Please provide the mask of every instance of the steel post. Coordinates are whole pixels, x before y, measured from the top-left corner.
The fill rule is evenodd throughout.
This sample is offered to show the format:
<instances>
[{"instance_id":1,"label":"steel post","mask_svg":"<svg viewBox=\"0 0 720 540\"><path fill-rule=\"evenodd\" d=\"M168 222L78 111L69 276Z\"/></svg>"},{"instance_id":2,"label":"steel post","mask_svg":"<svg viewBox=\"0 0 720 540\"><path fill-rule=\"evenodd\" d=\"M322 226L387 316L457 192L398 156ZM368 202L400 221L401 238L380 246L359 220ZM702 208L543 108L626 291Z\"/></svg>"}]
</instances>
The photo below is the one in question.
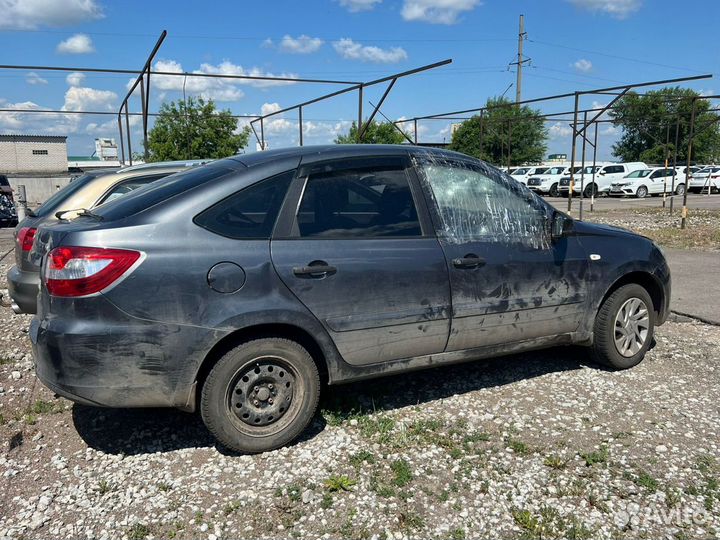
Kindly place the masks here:
<instances>
[{"instance_id":1,"label":"steel post","mask_svg":"<svg viewBox=\"0 0 720 540\"><path fill-rule=\"evenodd\" d=\"M414 144L417 144L418 142L418 121L416 118L414 121Z\"/></svg>"},{"instance_id":2,"label":"steel post","mask_svg":"<svg viewBox=\"0 0 720 540\"><path fill-rule=\"evenodd\" d=\"M672 215L675 192L675 181L677 172L677 160L679 140L680 114L678 114L676 119L675 140L673 158L673 172L671 190L669 213ZM686 170L685 190L687 190L691 174L690 170Z\"/></svg>"},{"instance_id":3,"label":"steel post","mask_svg":"<svg viewBox=\"0 0 720 540\"><path fill-rule=\"evenodd\" d=\"M358 111L357 130L356 141L360 144L363 130L363 122L362 118L363 110L363 86L362 84L358 86Z\"/></svg>"},{"instance_id":4,"label":"steel post","mask_svg":"<svg viewBox=\"0 0 720 540\"><path fill-rule=\"evenodd\" d=\"M132 167L133 161L131 143L131 137L129 120L128 107L128 103L126 100L125 105L125 112L127 143L128 147L129 163Z\"/></svg>"},{"instance_id":5,"label":"steel post","mask_svg":"<svg viewBox=\"0 0 720 540\"><path fill-rule=\"evenodd\" d=\"M697 98L693 96L689 130L689 134L687 156L687 169L689 172L691 164L692 148L694 135L695 121L697 102ZM681 212L681 229L685 229L688 215L687 201L688 187L686 182L686 188L683 195L683 206Z\"/></svg>"},{"instance_id":6,"label":"steel post","mask_svg":"<svg viewBox=\"0 0 720 540\"><path fill-rule=\"evenodd\" d=\"M299 129L299 146L303 146L303 109L301 105L300 107L298 107Z\"/></svg>"},{"instance_id":7,"label":"steel post","mask_svg":"<svg viewBox=\"0 0 720 540\"><path fill-rule=\"evenodd\" d=\"M666 173L667 173L669 162L669 151L670 129L670 124L668 123L666 127L665 157L664 161L665 173L663 183L663 192L662 207L665 208L666 206L667 179ZM674 178L674 172L673 175Z\"/></svg>"},{"instance_id":8,"label":"steel post","mask_svg":"<svg viewBox=\"0 0 720 540\"><path fill-rule=\"evenodd\" d=\"M580 92L574 92L574 113L572 129L571 161L570 176L567 211L570 213L572 209L572 200L574 185L574 173L576 153L576 147L577 127Z\"/></svg>"},{"instance_id":9,"label":"steel post","mask_svg":"<svg viewBox=\"0 0 720 540\"><path fill-rule=\"evenodd\" d=\"M583 116L583 141L582 145L581 166L580 190L579 211L579 220L582 221L583 217L584 190L585 164L586 152L586 148L587 138L584 132L587 127L587 112L585 112Z\"/></svg>"},{"instance_id":10,"label":"steel post","mask_svg":"<svg viewBox=\"0 0 720 540\"><path fill-rule=\"evenodd\" d=\"M18 189L17 212L17 217L19 223L24 220L26 216L27 204L26 189L25 185L20 184L22 185L18 185Z\"/></svg>"}]
</instances>

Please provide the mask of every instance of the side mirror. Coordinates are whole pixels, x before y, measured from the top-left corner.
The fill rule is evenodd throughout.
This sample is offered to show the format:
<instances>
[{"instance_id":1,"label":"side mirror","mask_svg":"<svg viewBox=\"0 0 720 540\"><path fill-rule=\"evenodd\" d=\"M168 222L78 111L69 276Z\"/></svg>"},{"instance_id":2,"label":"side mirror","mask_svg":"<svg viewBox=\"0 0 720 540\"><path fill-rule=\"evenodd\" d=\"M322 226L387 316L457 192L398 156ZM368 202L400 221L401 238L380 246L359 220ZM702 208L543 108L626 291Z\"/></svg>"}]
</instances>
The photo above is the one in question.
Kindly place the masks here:
<instances>
[{"instance_id":1,"label":"side mirror","mask_svg":"<svg viewBox=\"0 0 720 540\"><path fill-rule=\"evenodd\" d=\"M603 176L607 173L603 170L600 170L598 174L602 176Z\"/></svg>"},{"instance_id":2,"label":"side mirror","mask_svg":"<svg viewBox=\"0 0 720 540\"><path fill-rule=\"evenodd\" d=\"M551 237L554 242L562 238L568 234L573 230L573 220L568 216L558 211L553 214L551 221Z\"/></svg>"}]
</instances>

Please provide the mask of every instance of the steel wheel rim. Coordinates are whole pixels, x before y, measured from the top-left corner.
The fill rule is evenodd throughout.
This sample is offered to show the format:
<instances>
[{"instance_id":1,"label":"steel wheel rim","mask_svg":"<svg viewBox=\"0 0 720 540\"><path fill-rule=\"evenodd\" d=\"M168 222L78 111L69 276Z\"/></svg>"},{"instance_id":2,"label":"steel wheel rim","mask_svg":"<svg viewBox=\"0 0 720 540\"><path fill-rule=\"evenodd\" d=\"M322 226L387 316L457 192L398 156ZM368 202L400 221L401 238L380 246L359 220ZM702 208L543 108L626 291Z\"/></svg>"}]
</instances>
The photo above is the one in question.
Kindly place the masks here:
<instances>
[{"instance_id":1,"label":"steel wheel rim","mask_svg":"<svg viewBox=\"0 0 720 540\"><path fill-rule=\"evenodd\" d=\"M644 198L647 194L647 189L642 187L638 189L637 194L638 198Z\"/></svg>"},{"instance_id":2,"label":"steel wheel rim","mask_svg":"<svg viewBox=\"0 0 720 540\"><path fill-rule=\"evenodd\" d=\"M254 359L241 367L235 374L228 385L226 396L226 410L233 423L244 432L253 435L264 435L282 431L296 416L303 391L299 385L298 376L290 364L279 356L263 356Z\"/></svg>"},{"instance_id":3,"label":"steel wheel rim","mask_svg":"<svg viewBox=\"0 0 720 540\"><path fill-rule=\"evenodd\" d=\"M617 351L624 357L628 358L637 354L645 344L649 335L650 323L649 311L647 306L644 301L638 298L630 298L624 302L618 311L615 318L614 331L614 340Z\"/></svg>"}]
</instances>

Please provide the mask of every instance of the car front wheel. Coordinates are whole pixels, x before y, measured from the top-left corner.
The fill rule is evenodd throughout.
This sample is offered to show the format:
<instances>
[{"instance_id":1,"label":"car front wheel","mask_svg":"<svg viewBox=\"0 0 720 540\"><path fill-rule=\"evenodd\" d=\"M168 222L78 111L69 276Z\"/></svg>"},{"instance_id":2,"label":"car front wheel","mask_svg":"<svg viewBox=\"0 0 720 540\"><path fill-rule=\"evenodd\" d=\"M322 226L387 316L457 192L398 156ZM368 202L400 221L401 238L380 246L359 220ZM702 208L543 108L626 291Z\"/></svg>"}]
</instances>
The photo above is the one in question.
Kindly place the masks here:
<instances>
[{"instance_id":1,"label":"car front wheel","mask_svg":"<svg viewBox=\"0 0 720 540\"><path fill-rule=\"evenodd\" d=\"M592 347L594 358L600 363L616 369L625 369L635 366L643 359L653 340L655 319L652 301L646 289L636 284L628 284L614 291L602 304L597 314L594 326L594 342Z\"/></svg>"},{"instance_id":2,"label":"car front wheel","mask_svg":"<svg viewBox=\"0 0 720 540\"><path fill-rule=\"evenodd\" d=\"M648 194L648 190L646 186L641 186L637 189L636 193L636 197L640 199L645 198Z\"/></svg>"},{"instance_id":3,"label":"car front wheel","mask_svg":"<svg viewBox=\"0 0 720 540\"><path fill-rule=\"evenodd\" d=\"M678 185L677 185L675 190L675 194L680 195L684 195L685 191L685 186L684 184L680 184Z\"/></svg>"},{"instance_id":4,"label":"car front wheel","mask_svg":"<svg viewBox=\"0 0 720 540\"><path fill-rule=\"evenodd\" d=\"M320 393L320 380L317 366L308 352L296 342L280 338L265 338L246 342L229 351L212 368L202 388L200 410L202 418L209 431L226 447L242 453L256 453L270 450L286 445L297 437L308 425L316 410Z\"/></svg>"},{"instance_id":5,"label":"car front wheel","mask_svg":"<svg viewBox=\"0 0 720 540\"><path fill-rule=\"evenodd\" d=\"M550 187L549 194L552 197L558 197L561 195L560 194L557 183L555 183Z\"/></svg>"}]
</instances>

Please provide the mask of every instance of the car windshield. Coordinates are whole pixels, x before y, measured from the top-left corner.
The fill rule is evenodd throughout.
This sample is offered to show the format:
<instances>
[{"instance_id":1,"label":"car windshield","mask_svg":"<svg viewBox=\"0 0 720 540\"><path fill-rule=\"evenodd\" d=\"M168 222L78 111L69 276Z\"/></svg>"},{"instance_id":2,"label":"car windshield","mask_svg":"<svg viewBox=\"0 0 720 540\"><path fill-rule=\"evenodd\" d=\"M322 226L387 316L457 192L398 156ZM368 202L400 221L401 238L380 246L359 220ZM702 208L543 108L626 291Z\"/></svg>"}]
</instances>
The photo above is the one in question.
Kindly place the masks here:
<instances>
[{"instance_id":1,"label":"car windshield","mask_svg":"<svg viewBox=\"0 0 720 540\"><path fill-rule=\"evenodd\" d=\"M548 170L548 168L543 167L541 168L535 168L533 174L543 174L547 172Z\"/></svg>"},{"instance_id":2,"label":"car windshield","mask_svg":"<svg viewBox=\"0 0 720 540\"><path fill-rule=\"evenodd\" d=\"M50 215L58 210L63 210L60 207L66 200L81 190L91 181L101 175L95 174L85 174L77 178L54 194L43 203L38 209L34 210L35 217L44 217Z\"/></svg>"},{"instance_id":3,"label":"car windshield","mask_svg":"<svg viewBox=\"0 0 720 540\"><path fill-rule=\"evenodd\" d=\"M594 166L596 167L590 166L586 166L583 172L585 173L583 174L593 174L591 173L596 172L602 167L598 166Z\"/></svg>"},{"instance_id":4,"label":"car windshield","mask_svg":"<svg viewBox=\"0 0 720 540\"><path fill-rule=\"evenodd\" d=\"M565 167L550 167L545 173L545 174L550 175L559 175L563 173L565 171Z\"/></svg>"},{"instance_id":5,"label":"car windshield","mask_svg":"<svg viewBox=\"0 0 720 540\"><path fill-rule=\"evenodd\" d=\"M530 169L528 168L518 168L520 169L516 169L512 174L513 175L523 175L527 173Z\"/></svg>"},{"instance_id":6,"label":"car windshield","mask_svg":"<svg viewBox=\"0 0 720 540\"><path fill-rule=\"evenodd\" d=\"M650 169L641 169L632 172L625 176L625 178L643 178L651 174L652 170Z\"/></svg>"}]
</instances>

